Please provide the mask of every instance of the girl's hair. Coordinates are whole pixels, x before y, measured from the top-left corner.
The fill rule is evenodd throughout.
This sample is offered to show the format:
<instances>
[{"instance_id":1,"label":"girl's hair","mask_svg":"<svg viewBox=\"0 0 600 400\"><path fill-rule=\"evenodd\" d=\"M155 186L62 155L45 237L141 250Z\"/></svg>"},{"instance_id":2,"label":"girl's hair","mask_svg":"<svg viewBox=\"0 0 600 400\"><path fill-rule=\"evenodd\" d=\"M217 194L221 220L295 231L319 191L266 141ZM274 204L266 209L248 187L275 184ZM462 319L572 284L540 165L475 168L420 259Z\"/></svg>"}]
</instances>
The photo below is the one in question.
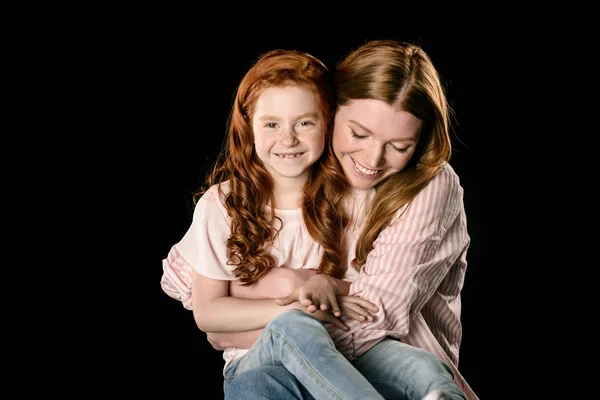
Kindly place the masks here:
<instances>
[{"instance_id":1,"label":"girl's hair","mask_svg":"<svg viewBox=\"0 0 600 400\"><path fill-rule=\"evenodd\" d=\"M357 243L356 257L352 264L358 269L366 262L367 255L373 248L373 243L380 232L392 219L397 210L410 202L442 168L451 157L450 124L450 116L452 111L447 103L444 89L437 71L428 55L418 45L387 40L371 41L352 52L339 64L335 72L335 81L338 107L347 104L350 100L367 99L375 99L412 114L423 121L416 150L410 161L404 169L378 184L375 196L363 230Z\"/></svg>"},{"instance_id":2,"label":"girl's hair","mask_svg":"<svg viewBox=\"0 0 600 400\"><path fill-rule=\"evenodd\" d=\"M279 233L274 226L274 207L266 207L274 205L273 190L273 180L255 151L252 119L257 99L266 88L275 87L297 86L309 90L317 95L326 126L326 143L331 142L332 128L332 115L335 98L332 77L328 69L321 61L309 54L293 50L274 50L262 55L249 70L239 84L228 122L227 138L214 166L201 190L195 194L195 201L210 187L228 180L230 184L230 192L225 195L219 184L219 191L225 198L224 204L231 221L231 234L227 241L230 257L228 263L236 266L233 273L243 284L250 285L266 274L275 263L269 249ZM344 229L349 221L342 206L342 199L347 186L343 173L337 166L337 159L326 144L323 154L313 165L304 188L302 203L303 216L308 232L323 247L324 251L318 271L341 279L345 272L341 264L341 252Z\"/></svg>"}]
</instances>

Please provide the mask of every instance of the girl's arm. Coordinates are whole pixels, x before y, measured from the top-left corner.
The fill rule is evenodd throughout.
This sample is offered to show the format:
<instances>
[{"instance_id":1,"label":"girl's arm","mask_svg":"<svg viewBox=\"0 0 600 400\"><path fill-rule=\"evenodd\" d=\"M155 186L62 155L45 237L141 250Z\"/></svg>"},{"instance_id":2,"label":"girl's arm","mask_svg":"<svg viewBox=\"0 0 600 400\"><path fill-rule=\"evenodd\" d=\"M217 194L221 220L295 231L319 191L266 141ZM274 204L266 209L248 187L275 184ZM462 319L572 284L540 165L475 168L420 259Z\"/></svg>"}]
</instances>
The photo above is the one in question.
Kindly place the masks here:
<instances>
[{"instance_id":1,"label":"girl's arm","mask_svg":"<svg viewBox=\"0 0 600 400\"><path fill-rule=\"evenodd\" d=\"M316 270L303 268L299 269L281 268L272 268L266 275L253 285L247 286L243 286L237 281L231 281L229 286L231 296L235 297L253 299L277 299L285 296L289 294L299 287L311 277L316 274Z\"/></svg>"},{"instance_id":2,"label":"girl's arm","mask_svg":"<svg viewBox=\"0 0 600 400\"><path fill-rule=\"evenodd\" d=\"M297 302L291 304L287 306L279 306L271 299L244 299L229 296L229 280L217 280L206 277L193 270L192 275L192 299L194 318L199 328L205 332L227 332L250 331L264 328L274 317L289 309L300 309L306 312L306 308ZM327 313L322 313L314 316L322 322L328 322L343 330L346 326L340 320Z\"/></svg>"},{"instance_id":3,"label":"girl's arm","mask_svg":"<svg viewBox=\"0 0 600 400\"><path fill-rule=\"evenodd\" d=\"M242 286L236 280L229 283L231 296L241 298L249 298L256 299L260 297L265 297L274 299L291 292L303 285L306 281L316 276L316 270L312 269L302 269L274 268L264 277L255 284L248 286ZM261 333L262 329L239 332L211 332L206 335L212 346L217 350L223 350L229 347L248 348L254 343ZM373 318L364 308L373 307L371 303L359 298L351 298L341 297L340 302L346 315L359 320L365 320Z\"/></svg>"},{"instance_id":4,"label":"girl's arm","mask_svg":"<svg viewBox=\"0 0 600 400\"><path fill-rule=\"evenodd\" d=\"M247 331L264 328L271 319L288 309L299 308L299 302L285 307L278 306L270 299L243 299L229 296L229 281L212 279L202 275L193 269L192 276L192 306L195 322L203 332L228 332Z\"/></svg>"},{"instance_id":5,"label":"girl's arm","mask_svg":"<svg viewBox=\"0 0 600 400\"><path fill-rule=\"evenodd\" d=\"M348 296L351 282L341 280L327 275L317 274L308 279L287 295L277 299L276 303L282 306L286 306L296 301L307 307L307 311L314 312L319 309L324 311L329 310L338 318L341 314L340 306L338 303L338 296ZM370 311L377 311L371 307L368 307Z\"/></svg>"},{"instance_id":6,"label":"girl's arm","mask_svg":"<svg viewBox=\"0 0 600 400\"><path fill-rule=\"evenodd\" d=\"M302 269L274 268L255 284L248 286L243 286L237 281L229 281L229 294L233 297L249 299L275 299L283 296L291 292L316 273L315 269ZM207 332L207 338L212 347L220 351L233 347L246 349L251 347L258 338L262 332L262 328L248 331L230 332Z\"/></svg>"},{"instance_id":7,"label":"girl's arm","mask_svg":"<svg viewBox=\"0 0 600 400\"><path fill-rule=\"evenodd\" d=\"M287 295L297 287L301 285L310 277L316 274L316 269L303 269L273 268L268 274L254 284L249 286L243 286L237 281L229 281L229 294L233 297L249 299L275 299ZM258 338L262 332L262 328L249 331L229 332L207 332L207 338L212 347L221 352L227 348L234 347L246 349L251 347Z\"/></svg>"}]
</instances>

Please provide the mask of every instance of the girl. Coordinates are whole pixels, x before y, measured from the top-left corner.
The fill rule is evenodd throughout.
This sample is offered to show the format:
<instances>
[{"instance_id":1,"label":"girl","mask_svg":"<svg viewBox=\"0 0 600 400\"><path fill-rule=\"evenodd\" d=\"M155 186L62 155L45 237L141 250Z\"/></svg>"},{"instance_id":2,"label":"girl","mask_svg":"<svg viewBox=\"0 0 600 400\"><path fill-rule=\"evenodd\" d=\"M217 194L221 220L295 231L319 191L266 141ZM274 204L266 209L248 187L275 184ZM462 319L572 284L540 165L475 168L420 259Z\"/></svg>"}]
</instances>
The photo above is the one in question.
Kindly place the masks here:
<instances>
[{"instance_id":1,"label":"girl","mask_svg":"<svg viewBox=\"0 0 600 400\"><path fill-rule=\"evenodd\" d=\"M332 83L327 69L320 61L306 53L277 50L264 55L247 73L239 85L229 123L227 145L196 205L192 225L180 242L173 246L163 263L164 273L161 283L163 290L192 309L198 327L206 332L252 331L263 327L276 316L287 310L307 310L300 303L294 302L282 307L266 299L249 300L229 297L229 281L236 280L242 285L252 285L274 268L316 268L318 273L343 278L346 271L341 260L343 234L353 210L345 208L352 203L342 202L345 184L341 171L335 168L335 156L324 146L330 139L331 106L334 100ZM344 356L337 352L330 360L333 385L325 390L358 395L362 399L381 398L365 378L355 370ZM371 303L357 297L341 297L342 310L351 317L365 320L376 310ZM229 348L224 351L225 369L240 359L245 360L247 350ZM314 315L322 322L329 322L345 330L345 325L330 313L317 311ZM314 394L321 390L324 379L312 375L304 383ZM329 340L320 348L313 347L313 351L336 350ZM294 359L282 359L288 371L297 367ZM191 297L180 294L185 292L191 278Z\"/></svg>"}]
</instances>

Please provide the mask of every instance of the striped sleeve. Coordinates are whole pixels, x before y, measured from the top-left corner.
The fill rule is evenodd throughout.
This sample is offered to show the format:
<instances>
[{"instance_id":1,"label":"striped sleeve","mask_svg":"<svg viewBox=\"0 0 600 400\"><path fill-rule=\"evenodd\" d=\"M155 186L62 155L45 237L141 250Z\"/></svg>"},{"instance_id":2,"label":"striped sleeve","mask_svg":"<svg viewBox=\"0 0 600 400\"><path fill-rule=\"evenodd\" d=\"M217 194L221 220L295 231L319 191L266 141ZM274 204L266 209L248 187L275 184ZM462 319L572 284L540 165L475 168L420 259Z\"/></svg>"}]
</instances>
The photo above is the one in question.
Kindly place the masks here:
<instances>
[{"instance_id":1,"label":"striped sleeve","mask_svg":"<svg viewBox=\"0 0 600 400\"><path fill-rule=\"evenodd\" d=\"M181 301L184 308L191 310L192 308L191 284L192 278L192 266L179 251L177 243L170 250L166 258L162 260L163 275L160 282L162 290L173 299Z\"/></svg>"},{"instance_id":2,"label":"striped sleeve","mask_svg":"<svg viewBox=\"0 0 600 400\"><path fill-rule=\"evenodd\" d=\"M463 211L462 192L457 175L447 167L437 175L415 198L405 209L399 211L399 217L379 234L356 281L350 287L349 295L357 295L374 303L380 308L374 322L368 324L349 319L344 320L351 329L346 332L332 328L332 339L340 344L339 348L350 358L358 357L386 336L401 339L408 335L412 319L419 314L432 297L468 244L469 240L466 229L451 229Z\"/></svg>"}]
</instances>

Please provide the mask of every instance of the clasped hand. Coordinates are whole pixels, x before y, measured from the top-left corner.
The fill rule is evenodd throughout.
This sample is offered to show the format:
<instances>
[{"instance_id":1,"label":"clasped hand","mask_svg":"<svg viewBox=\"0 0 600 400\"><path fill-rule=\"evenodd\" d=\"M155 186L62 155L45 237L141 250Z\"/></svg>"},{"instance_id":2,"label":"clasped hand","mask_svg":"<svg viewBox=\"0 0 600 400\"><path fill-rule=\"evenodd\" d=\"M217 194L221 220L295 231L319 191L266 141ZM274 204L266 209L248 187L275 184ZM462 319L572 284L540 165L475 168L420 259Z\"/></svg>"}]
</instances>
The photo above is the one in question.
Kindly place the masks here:
<instances>
[{"instance_id":1,"label":"clasped hand","mask_svg":"<svg viewBox=\"0 0 600 400\"><path fill-rule=\"evenodd\" d=\"M373 321L373 314L377 313L378 309L375 305L368 300L353 296L348 296L348 291L349 283L341 281L327 275L319 274L315 274L294 290L288 295L276 299L276 304L284 306L297 302L301 305L304 311L312 314L318 319L323 322L329 322L342 329L347 330L348 328L342 321L335 317L341 316L342 314L350 318L361 321Z\"/></svg>"}]
</instances>

